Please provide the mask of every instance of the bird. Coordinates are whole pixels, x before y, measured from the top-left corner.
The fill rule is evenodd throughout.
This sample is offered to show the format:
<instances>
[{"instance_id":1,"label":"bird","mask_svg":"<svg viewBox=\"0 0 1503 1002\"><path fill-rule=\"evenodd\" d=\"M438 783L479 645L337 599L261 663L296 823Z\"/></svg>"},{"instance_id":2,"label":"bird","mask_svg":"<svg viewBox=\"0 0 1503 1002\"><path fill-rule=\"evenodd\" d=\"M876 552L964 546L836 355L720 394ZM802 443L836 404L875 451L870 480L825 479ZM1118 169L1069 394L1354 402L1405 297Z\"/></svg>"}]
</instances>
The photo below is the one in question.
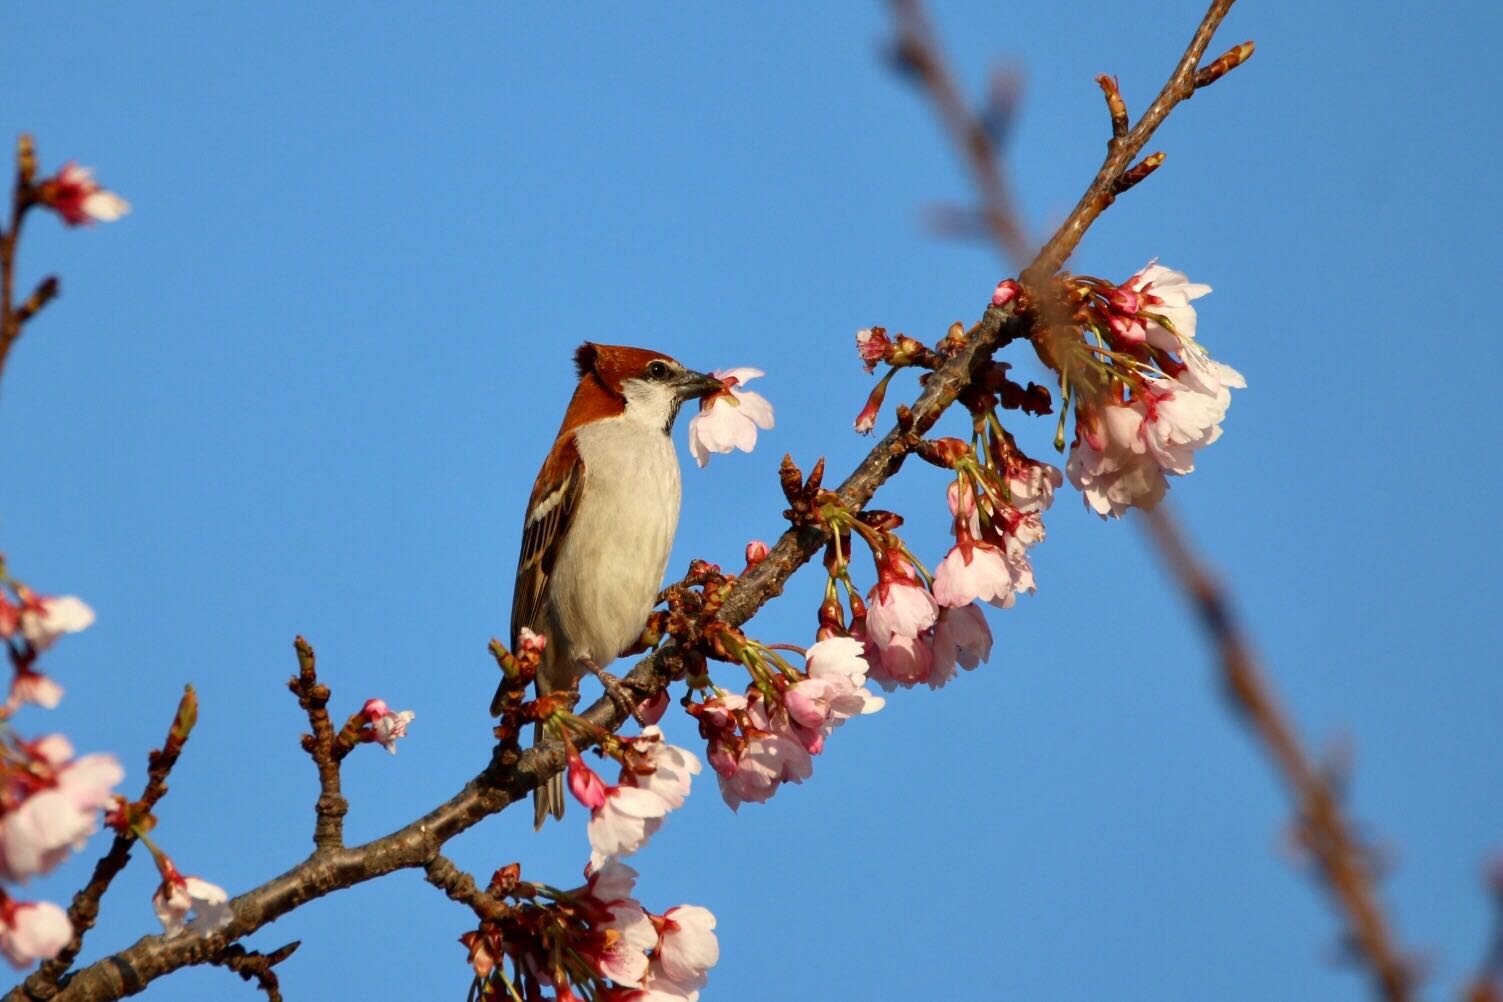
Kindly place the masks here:
<instances>
[{"instance_id":1,"label":"bird","mask_svg":"<svg viewBox=\"0 0 1503 1002\"><path fill-rule=\"evenodd\" d=\"M720 379L689 369L665 354L640 348L584 342L573 354L578 382L555 439L539 471L527 505L512 604L511 635L515 650L524 628L547 639L535 684L539 695L572 686L583 669L598 673L638 640L660 590L678 521L681 497L680 469L671 431L682 404L723 390ZM548 816L564 815L563 776L557 774L534 790L534 827L541 828ZM491 703L491 716L501 714L504 684ZM543 724L537 724L534 741L541 741Z\"/></svg>"}]
</instances>

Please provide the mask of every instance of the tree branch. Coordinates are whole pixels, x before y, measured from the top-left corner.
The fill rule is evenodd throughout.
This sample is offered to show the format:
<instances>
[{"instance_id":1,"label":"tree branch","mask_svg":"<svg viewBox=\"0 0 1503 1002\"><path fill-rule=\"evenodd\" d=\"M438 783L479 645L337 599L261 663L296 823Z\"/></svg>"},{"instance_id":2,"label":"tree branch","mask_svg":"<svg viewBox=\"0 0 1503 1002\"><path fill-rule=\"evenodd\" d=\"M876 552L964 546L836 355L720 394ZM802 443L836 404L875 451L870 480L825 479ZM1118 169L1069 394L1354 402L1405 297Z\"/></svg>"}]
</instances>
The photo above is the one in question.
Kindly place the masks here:
<instances>
[{"instance_id":1,"label":"tree branch","mask_svg":"<svg viewBox=\"0 0 1503 1002\"><path fill-rule=\"evenodd\" d=\"M303 735L302 745L314 761L319 776L320 793L315 806L316 815L314 836L315 852L326 852L343 847L343 819L348 811L348 802L341 792L340 761L342 757L336 745L336 737L327 709L330 693L328 687L318 681L316 673L316 655L306 640L300 636L294 641L299 663L299 674L289 680L288 687L296 696L309 721L311 733Z\"/></svg>"},{"instance_id":2,"label":"tree branch","mask_svg":"<svg viewBox=\"0 0 1503 1002\"><path fill-rule=\"evenodd\" d=\"M405 868L423 867L446 893L465 891L464 882L442 865L439 848L449 839L518 800L564 767L563 744L551 741L523 752L498 744L488 766L455 795L409 825L359 847L346 848L327 836L307 860L231 902L232 919L222 931L209 935L147 936L123 951L77 972L64 984L60 1000L107 1000L138 992L156 978L184 966L213 961L228 945L314 898ZM896 473L916 444L1002 345L1030 335L1034 318L1015 313L1013 304L989 308L968 334L965 346L928 377L919 398L837 489L843 503L854 510L864 506L885 481ZM1109 186L1124 171L1174 105L1189 95L1179 93L1179 80L1192 72L1231 0L1217 0L1164 94L1116 149L1077 206L1024 276L1046 277L1057 269L1110 199ZM735 581L716 618L730 625L739 625L780 592L790 576L824 548L825 535L818 527L797 526L785 532L763 561ZM682 655L671 641L637 664L621 682L645 697L664 689L681 670ZM611 731L622 725L624 713L609 696L603 696L582 714L590 723ZM320 777L324 793L337 792L337 774L332 787L321 762ZM320 726L309 711L315 747Z\"/></svg>"}]
</instances>

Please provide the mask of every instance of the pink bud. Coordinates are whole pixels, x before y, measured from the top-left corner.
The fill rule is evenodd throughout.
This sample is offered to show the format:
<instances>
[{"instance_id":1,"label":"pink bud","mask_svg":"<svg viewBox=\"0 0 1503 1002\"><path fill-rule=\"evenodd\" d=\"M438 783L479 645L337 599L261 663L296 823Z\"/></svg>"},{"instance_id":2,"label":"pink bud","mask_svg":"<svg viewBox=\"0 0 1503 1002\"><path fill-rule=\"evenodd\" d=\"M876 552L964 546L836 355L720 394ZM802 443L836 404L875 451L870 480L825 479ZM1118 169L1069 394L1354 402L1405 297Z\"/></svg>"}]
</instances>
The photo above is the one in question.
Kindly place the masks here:
<instances>
[{"instance_id":1,"label":"pink bud","mask_svg":"<svg viewBox=\"0 0 1503 1002\"><path fill-rule=\"evenodd\" d=\"M746 544L745 553L746 564L748 570L756 566L766 559L769 549L766 543L760 540L752 540Z\"/></svg>"},{"instance_id":2,"label":"pink bud","mask_svg":"<svg viewBox=\"0 0 1503 1002\"><path fill-rule=\"evenodd\" d=\"M568 751L568 784L573 795L587 809L594 811L603 806L606 800L606 787L602 780L580 757L571 747Z\"/></svg>"},{"instance_id":3,"label":"pink bud","mask_svg":"<svg viewBox=\"0 0 1503 1002\"><path fill-rule=\"evenodd\" d=\"M668 707L670 699L666 689L643 701L636 707L644 725L650 725L658 723L664 715Z\"/></svg>"},{"instance_id":4,"label":"pink bud","mask_svg":"<svg viewBox=\"0 0 1503 1002\"><path fill-rule=\"evenodd\" d=\"M997 284L991 300L993 306L1000 307L1016 299L1021 292L1021 288L1014 279L1005 279Z\"/></svg>"}]
</instances>

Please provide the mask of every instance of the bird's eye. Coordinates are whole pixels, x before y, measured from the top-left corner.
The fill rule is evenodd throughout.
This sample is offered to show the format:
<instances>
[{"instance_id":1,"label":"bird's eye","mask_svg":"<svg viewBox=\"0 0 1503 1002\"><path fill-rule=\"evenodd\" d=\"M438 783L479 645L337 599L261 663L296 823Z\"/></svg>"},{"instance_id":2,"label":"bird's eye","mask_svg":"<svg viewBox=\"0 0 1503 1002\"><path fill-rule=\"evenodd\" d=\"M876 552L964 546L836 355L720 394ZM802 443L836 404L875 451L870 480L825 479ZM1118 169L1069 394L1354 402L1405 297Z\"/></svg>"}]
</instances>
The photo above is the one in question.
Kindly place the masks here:
<instances>
[{"instance_id":1,"label":"bird's eye","mask_svg":"<svg viewBox=\"0 0 1503 1002\"><path fill-rule=\"evenodd\" d=\"M660 360L655 360L647 366L647 374L651 379L660 380L667 378L670 372L669 367L666 363Z\"/></svg>"}]
</instances>

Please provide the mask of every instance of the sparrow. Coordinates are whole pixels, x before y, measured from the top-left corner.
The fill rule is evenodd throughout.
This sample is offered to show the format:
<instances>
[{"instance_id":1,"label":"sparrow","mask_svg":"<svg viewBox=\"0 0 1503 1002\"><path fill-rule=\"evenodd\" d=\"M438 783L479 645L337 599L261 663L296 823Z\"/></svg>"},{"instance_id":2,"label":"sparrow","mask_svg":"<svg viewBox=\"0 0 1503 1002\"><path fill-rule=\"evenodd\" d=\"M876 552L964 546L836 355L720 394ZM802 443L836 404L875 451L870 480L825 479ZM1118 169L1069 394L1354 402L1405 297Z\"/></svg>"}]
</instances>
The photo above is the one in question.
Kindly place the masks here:
<instances>
[{"instance_id":1,"label":"sparrow","mask_svg":"<svg viewBox=\"0 0 1503 1002\"><path fill-rule=\"evenodd\" d=\"M638 640L662 584L679 516L681 495L679 462L670 431L683 403L722 390L720 379L688 369L669 356L643 349L586 342L575 351L574 360L579 380L558 433L537 476L527 507L513 599L510 635L517 646L523 627L548 639L535 683L539 695L572 686L583 669L597 674ZM534 791L535 827L540 828L549 814L561 818L564 810L563 777L560 773ZM500 715L502 692L499 688L490 713ZM541 722L533 740L541 740Z\"/></svg>"}]
</instances>

